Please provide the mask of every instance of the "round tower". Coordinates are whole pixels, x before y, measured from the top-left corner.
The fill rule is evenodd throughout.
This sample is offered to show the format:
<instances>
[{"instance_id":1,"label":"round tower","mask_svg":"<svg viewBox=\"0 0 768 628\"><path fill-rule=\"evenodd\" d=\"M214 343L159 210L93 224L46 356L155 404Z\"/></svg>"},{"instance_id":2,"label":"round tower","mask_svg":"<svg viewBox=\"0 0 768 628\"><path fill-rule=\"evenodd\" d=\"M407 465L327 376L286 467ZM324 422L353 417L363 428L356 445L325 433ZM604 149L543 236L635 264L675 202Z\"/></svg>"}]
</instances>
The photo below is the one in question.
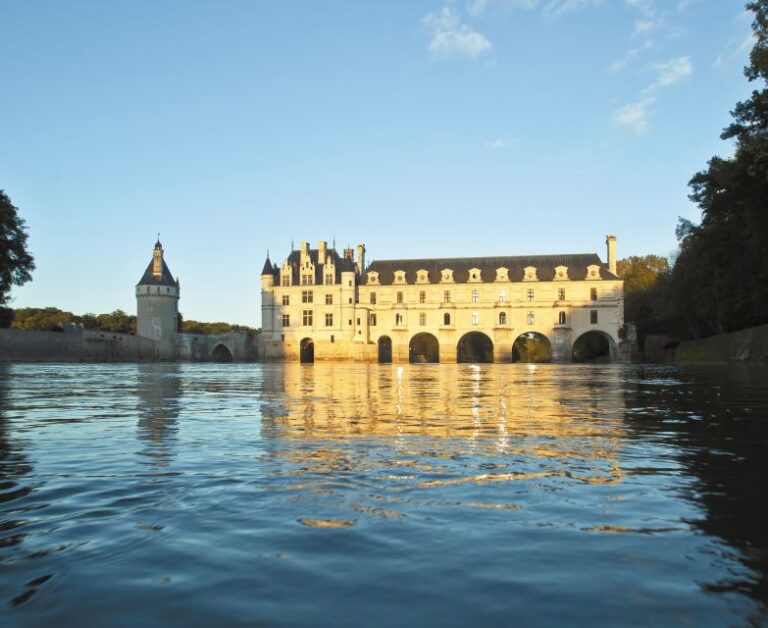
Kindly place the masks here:
<instances>
[{"instance_id":1,"label":"round tower","mask_svg":"<svg viewBox=\"0 0 768 628\"><path fill-rule=\"evenodd\" d=\"M176 358L176 342L178 330L178 302L180 295L180 285L178 279L174 279L164 259L164 252L158 237L154 249L152 259L136 287L137 307L137 335L157 341L158 345L158 358L168 360Z\"/></svg>"}]
</instances>

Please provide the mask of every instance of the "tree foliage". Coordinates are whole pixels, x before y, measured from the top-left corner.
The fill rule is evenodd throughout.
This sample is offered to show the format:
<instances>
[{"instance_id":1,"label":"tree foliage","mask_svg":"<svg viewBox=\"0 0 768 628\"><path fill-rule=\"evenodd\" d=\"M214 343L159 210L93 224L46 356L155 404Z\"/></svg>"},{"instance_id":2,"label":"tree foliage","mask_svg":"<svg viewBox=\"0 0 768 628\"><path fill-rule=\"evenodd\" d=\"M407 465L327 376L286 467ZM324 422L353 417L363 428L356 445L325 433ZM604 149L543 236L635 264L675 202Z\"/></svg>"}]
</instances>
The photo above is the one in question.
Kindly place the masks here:
<instances>
[{"instance_id":1,"label":"tree foliage","mask_svg":"<svg viewBox=\"0 0 768 628\"><path fill-rule=\"evenodd\" d=\"M625 307L624 317L626 322L633 323L636 327L641 346L646 335L653 331L658 331L658 322L666 318L665 305L665 292L670 270L669 262L666 258L655 255L633 256L617 261L617 272L624 281Z\"/></svg>"},{"instance_id":2,"label":"tree foliage","mask_svg":"<svg viewBox=\"0 0 768 628\"><path fill-rule=\"evenodd\" d=\"M18 211L4 191L0 189L0 307L6 303L10 290L13 285L19 286L31 280L31 274L35 267L33 257L27 250L27 234L25 228L25 221L18 216Z\"/></svg>"},{"instance_id":3,"label":"tree foliage","mask_svg":"<svg viewBox=\"0 0 768 628\"><path fill-rule=\"evenodd\" d=\"M753 29L756 41L750 55L750 63L745 69L746 78L758 85L748 100L738 103L731 113L733 120L720 137L734 141L736 149L732 158L712 157L705 170L694 175L689 184L692 191L690 197L701 209L702 219L699 225L681 219L678 228L679 254L670 279L671 304L686 321L693 336L720 333L768 322L768 143L768 0L756 0L746 5L754 14Z\"/></svg>"},{"instance_id":4,"label":"tree foliage","mask_svg":"<svg viewBox=\"0 0 768 628\"><path fill-rule=\"evenodd\" d=\"M116 310L108 314L92 314L76 315L68 311L64 311L54 307L44 308L20 308L13 311L12 328L22 330L59 331L68 325L78 325L86 329L124 333L136 333L136 317L128 314L121 310Z\"/></svg>"},{"instance_id":5,"label":"tree foliage","mask_svg":"<svg viewBox=\"0 0 768 628\"><path fill-rule=\"evenodd\" d=\"M231 332L232 331L244 331L252 335L256 333L255 329L246 326L221 322L215 322L209 323L192 320L181 320L180 332L197 334L212 335Z\"/></svg>"}]
</instances>

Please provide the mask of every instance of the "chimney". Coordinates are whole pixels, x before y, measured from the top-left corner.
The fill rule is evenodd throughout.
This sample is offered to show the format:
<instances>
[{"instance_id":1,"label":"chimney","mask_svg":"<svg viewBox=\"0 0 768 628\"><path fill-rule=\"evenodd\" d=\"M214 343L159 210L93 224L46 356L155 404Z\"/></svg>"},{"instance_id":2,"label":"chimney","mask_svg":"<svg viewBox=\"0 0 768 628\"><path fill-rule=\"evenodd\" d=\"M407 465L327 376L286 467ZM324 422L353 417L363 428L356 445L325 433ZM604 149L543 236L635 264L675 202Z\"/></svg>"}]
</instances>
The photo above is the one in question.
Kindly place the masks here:
<instances>
[{"instance_id":1,"label":"chimney","mask_svg":"<svg viewBox=\"0 0 768 628\"><path fill-rule=\"evenodd\" d=\"M606 235L607 254L607 258L608 268L611 273L617 274L616 254L616 235Z\"/></svg>"},{"instance_id":2,"label":"chimney","mask_svg":"<svg viewBox=\"0 0 768 628\"><path fill-rule=\"evenodd\" d=\"M327 253L327 241L321 240L318 244L318 264L325 264L325 261Z\"/></svg>"},{"instance_id":3,"label":"chimney","mask_svg":"<svg viewBox=\"0 0 768 628\"><path fill-rule=\"evenodd\" d=\"M300 264L303 268L309 258L309 242L300 242Z\"/></svg>"},{"instance_id":4,"label":"chimney","mask_svg":"<svg viewBox=\"0 0 768 628\"><path fill-rule=\"evenodd\" d=\"M357 261L356 268L358 274L362 274L365 268L365 244L361 243L357 245Z\"/></svg>"},{"instance_id":5,"label":"chimney","mask_svg":"<svg viewBox=\"0 0 768 628\"><path fill-rule=\"evenodd\" d=\"M347 260L353 261L354 252L352 248L345 248L344 251L343 256L344 254L344 259Z\"/></svg>"}]
</instances>

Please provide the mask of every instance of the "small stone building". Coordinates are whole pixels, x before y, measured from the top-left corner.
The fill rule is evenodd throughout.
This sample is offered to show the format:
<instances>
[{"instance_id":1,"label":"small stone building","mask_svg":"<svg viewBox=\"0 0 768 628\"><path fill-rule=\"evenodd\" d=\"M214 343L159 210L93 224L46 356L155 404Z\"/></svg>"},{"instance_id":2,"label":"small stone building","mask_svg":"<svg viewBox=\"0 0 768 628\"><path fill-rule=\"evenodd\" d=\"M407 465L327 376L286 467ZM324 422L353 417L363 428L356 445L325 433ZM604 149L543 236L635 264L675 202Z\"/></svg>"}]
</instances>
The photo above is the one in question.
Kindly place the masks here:
<instances>
[{"instance_id":1,"label":"small stone building","mask_svg":"<svg viewBox=\"0 0 768 628\"><path fill-rule=\"evenodd\" d=\"M607 264L595 253L550 255L388 260L375 261L366 266L364 245L339 253L322 240L314 250L305 241L278 267L267 258L262 271L262 327L260 354L265 360L354 360L388 362L618 361L621 329L623 325L623 283L616 273L615 236L607 236Z\"/></svg>"}]
</instances>

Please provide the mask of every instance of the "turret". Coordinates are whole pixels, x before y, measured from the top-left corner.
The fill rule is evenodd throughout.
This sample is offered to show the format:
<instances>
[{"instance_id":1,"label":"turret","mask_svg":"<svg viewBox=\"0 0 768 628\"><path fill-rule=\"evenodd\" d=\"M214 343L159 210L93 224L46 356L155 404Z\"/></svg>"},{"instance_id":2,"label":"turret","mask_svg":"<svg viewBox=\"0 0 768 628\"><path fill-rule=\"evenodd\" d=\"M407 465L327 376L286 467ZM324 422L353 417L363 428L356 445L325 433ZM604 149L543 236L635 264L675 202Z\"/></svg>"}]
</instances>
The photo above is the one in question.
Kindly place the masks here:
<instances>
[{"instance_id":1,"label":"turret","mask_svg":"<svg viewBox=\"0 0 768 628\"><path fill-rule=\"evenodd\" d=\"M356 270L358 275L362 275L364 271L365 267L365 244L361 243L357 245L357 251Z\"/></svg>"},{"instance_id":2,"label":"turret","mask_svg":"<svg viewBox=\"0 0 768 628\"><path fill-rule=\"evenodd\" d=\"M180 297L180 284L178 279L174 279L164 259L164 252L159 237L154 248L152 258L142 277L136 286L137 308L137 335L157 341L157 357L161 359L176 359L176 340L178 329L178 301Z\"/></svg>"}]
</instances>

